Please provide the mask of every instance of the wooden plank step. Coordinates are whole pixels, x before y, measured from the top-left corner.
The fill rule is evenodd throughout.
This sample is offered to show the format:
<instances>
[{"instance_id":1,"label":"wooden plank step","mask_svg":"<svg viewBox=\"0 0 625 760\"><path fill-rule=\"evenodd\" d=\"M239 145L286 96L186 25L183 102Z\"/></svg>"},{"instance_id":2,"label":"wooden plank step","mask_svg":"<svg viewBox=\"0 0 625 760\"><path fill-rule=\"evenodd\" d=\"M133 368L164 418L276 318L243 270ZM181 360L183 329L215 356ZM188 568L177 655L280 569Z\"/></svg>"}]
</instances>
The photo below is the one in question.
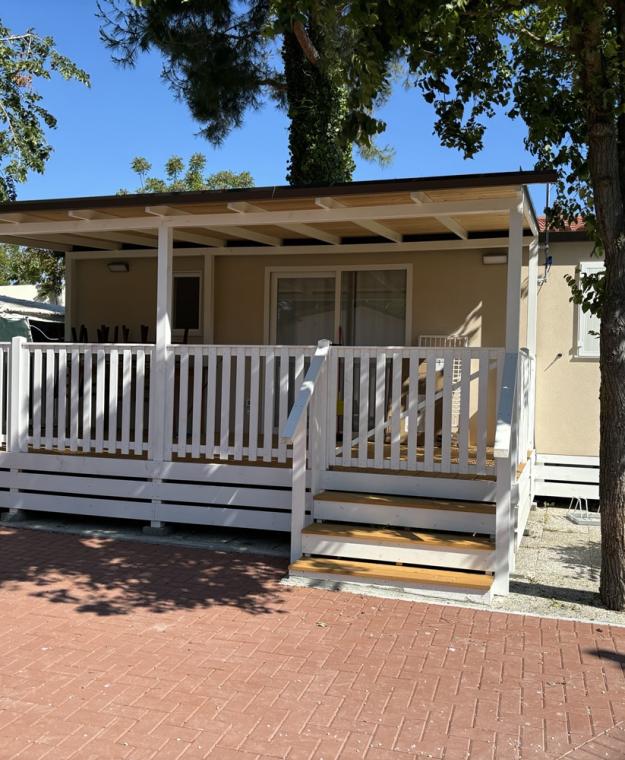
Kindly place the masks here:
<instances>
[{"instance_id":1,"label":"wooden plank step","mask_svg":"<svg viewBox=\"0 0 625 760\"><path fill-rule=\"evenodd\" d=\"M301 575L308 577L316 575L321 576L342 576L345 581L369 582L376 584L388 583L394 586L400 584L406 587L440 589L466 589L486 595L492 587L493 576L463 571L416 567L328 558L301 558L289 566L289 573L294 576Z\"/></svg>"},{"instance_id":2,"label":"wooden plank step","mask_svg":"<svg viewBox=\"0 0 625 760\"><path fill-rule=\"evenodd\" d=\"M302 530L305 535L346 540L354 540L401 545L413 548L449 548L468 551L494 551L495 543L489 537L472 536L459 533L443 533L395 528L379 528L341 523L313 523Z\"/></svg>"},{"instance_id":3,"label":"wooden plank step","mask_svg":"<svg viewBox=\"0 0 625 760\"><path fill-rule=\"evenodd\" d=\"M380 494L334 491L323 491L315 495L315 501L323 501L360 504L378 507L398 507L452 511L463 513L471 512L482 514L495 515L496 505L492 503L484 503L464 501L448 500Z\"/></svg>"}]
</instances>

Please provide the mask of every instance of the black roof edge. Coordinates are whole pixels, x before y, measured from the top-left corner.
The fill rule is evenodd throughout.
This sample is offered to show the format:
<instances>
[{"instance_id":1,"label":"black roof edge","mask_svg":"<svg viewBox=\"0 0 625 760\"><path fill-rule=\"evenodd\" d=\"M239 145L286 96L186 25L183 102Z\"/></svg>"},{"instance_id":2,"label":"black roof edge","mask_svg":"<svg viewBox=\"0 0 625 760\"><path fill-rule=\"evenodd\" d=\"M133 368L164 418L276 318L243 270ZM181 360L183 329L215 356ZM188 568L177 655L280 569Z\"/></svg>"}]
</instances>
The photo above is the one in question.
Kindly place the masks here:
<instances>
[{"instance_id":1,"label":"black roof edge","mask_svg":"<svg viewBox=\"0 0 625 760\"><path fill-rule=\"evenodd\" d=\"M0 212L51 210L66 210L117 206L122 207L149 205L189 204L207 202L232 202L238 200L254 201L314 197L322 194L341 195L352 195L370 192L411 192L444 189L491 187L548 183L556 180L557 174L554 170L524 171L447 175L417 178L366 180L343 183L297 187L287 186L272 186L242 189L187 191L59 198L16 201L0 203Z\"/></svg>"}]
</instances>

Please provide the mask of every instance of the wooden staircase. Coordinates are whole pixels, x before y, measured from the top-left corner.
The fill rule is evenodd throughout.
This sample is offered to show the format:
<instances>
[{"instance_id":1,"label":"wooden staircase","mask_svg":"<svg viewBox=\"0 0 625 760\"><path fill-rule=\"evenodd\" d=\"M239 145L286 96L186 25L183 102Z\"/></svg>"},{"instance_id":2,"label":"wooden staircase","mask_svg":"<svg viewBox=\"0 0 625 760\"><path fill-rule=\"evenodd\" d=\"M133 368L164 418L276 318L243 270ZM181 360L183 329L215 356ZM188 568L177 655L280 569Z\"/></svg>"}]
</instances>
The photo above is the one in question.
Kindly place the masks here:
<instances>
[{"instance_id":1,"label":"wooden staircase","mask_svg":"<svg viewBox=\"0 0 625 760\"><path fill-rule=\"evenodd\" d=\"M290 576L314 582L319 581L362 584L395 588L420 594L483 601L490 601L495 559L495 505L490 503L336 491L323 491L315 495L313 502L314 522L304 528L301 536L303 557L290 564Z\"/></svg>"}]
</instances>

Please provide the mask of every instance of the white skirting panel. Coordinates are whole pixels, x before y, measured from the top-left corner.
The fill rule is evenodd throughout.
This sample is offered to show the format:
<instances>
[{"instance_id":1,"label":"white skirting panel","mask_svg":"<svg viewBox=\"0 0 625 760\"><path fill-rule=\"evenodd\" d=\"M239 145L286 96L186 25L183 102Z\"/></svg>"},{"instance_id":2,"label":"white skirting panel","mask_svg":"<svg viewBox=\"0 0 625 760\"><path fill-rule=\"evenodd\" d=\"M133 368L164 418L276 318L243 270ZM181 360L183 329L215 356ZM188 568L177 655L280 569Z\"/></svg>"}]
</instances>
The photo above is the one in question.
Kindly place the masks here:
<instances>
[{"instance_id":1,"label":"white skirting panel","mask_svg":"<svg viewBox=\"0 0 625 760\"><path fill-rule=\"evenodd\" d=\"M0 507L96 516L285 531L290 531L291 489L291 468L172 462L159 463L141 460L21 453L0 453Z\"/></svg>"},{"instance_id":2,"label":"white skirting panel","mask_svg":"<svg viewBox=\"0 0 625 760\"><path fill-rule=\"evenodd\" d=\"M532 470L535 466L535 462L529 460L518 481L515 485L517 492L517 504L515 534L515 549L517 549L521 543L527 523L533 499L531 490L532 484Z\"/></svg>"},{"instance_id":3,"label":"white skirting panel","mask_svg":"<svg viewBox=\"0 0 625 760\"><path fill-rule=\"evenodd\" d=\"M587 456L574 456L543 454L537 454L534 472L535 495L541 497L551 497L568 499L577 497L595 500L599 500L599 457Z\"/></svg>"}]
</instances>

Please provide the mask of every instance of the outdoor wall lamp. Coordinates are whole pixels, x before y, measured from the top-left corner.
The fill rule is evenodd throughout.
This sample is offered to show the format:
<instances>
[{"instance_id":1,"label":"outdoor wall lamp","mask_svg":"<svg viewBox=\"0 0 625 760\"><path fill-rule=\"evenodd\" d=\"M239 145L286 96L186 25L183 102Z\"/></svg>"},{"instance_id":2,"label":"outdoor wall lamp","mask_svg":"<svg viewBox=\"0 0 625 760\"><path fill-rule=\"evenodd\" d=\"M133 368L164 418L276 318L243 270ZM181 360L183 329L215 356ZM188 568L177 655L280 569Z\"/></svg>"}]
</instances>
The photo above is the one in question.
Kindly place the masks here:
<instances>
[{"instance_id":1,"label":"outdoor wall lamp","mask_svg":"<svg viewBox=\"0 0 625 760\"><path fill-rule=\"evenodd\" d=\"M128 262L124 261L115 261L107 263L107 267L110 272L122 272L127 273L129 270L129 266Z\"/></svg>"},{"instance_id":2,"label":"outdoor wall lamp","mask_svg":"<svg viewBox=\"0 0 625 760\"><path fill-rule=\"evenodd\" d=\"M507 264L507 254L484 254L482 257L482 263L485 265L492 265Z\"/></svg>"}]
</instances>

